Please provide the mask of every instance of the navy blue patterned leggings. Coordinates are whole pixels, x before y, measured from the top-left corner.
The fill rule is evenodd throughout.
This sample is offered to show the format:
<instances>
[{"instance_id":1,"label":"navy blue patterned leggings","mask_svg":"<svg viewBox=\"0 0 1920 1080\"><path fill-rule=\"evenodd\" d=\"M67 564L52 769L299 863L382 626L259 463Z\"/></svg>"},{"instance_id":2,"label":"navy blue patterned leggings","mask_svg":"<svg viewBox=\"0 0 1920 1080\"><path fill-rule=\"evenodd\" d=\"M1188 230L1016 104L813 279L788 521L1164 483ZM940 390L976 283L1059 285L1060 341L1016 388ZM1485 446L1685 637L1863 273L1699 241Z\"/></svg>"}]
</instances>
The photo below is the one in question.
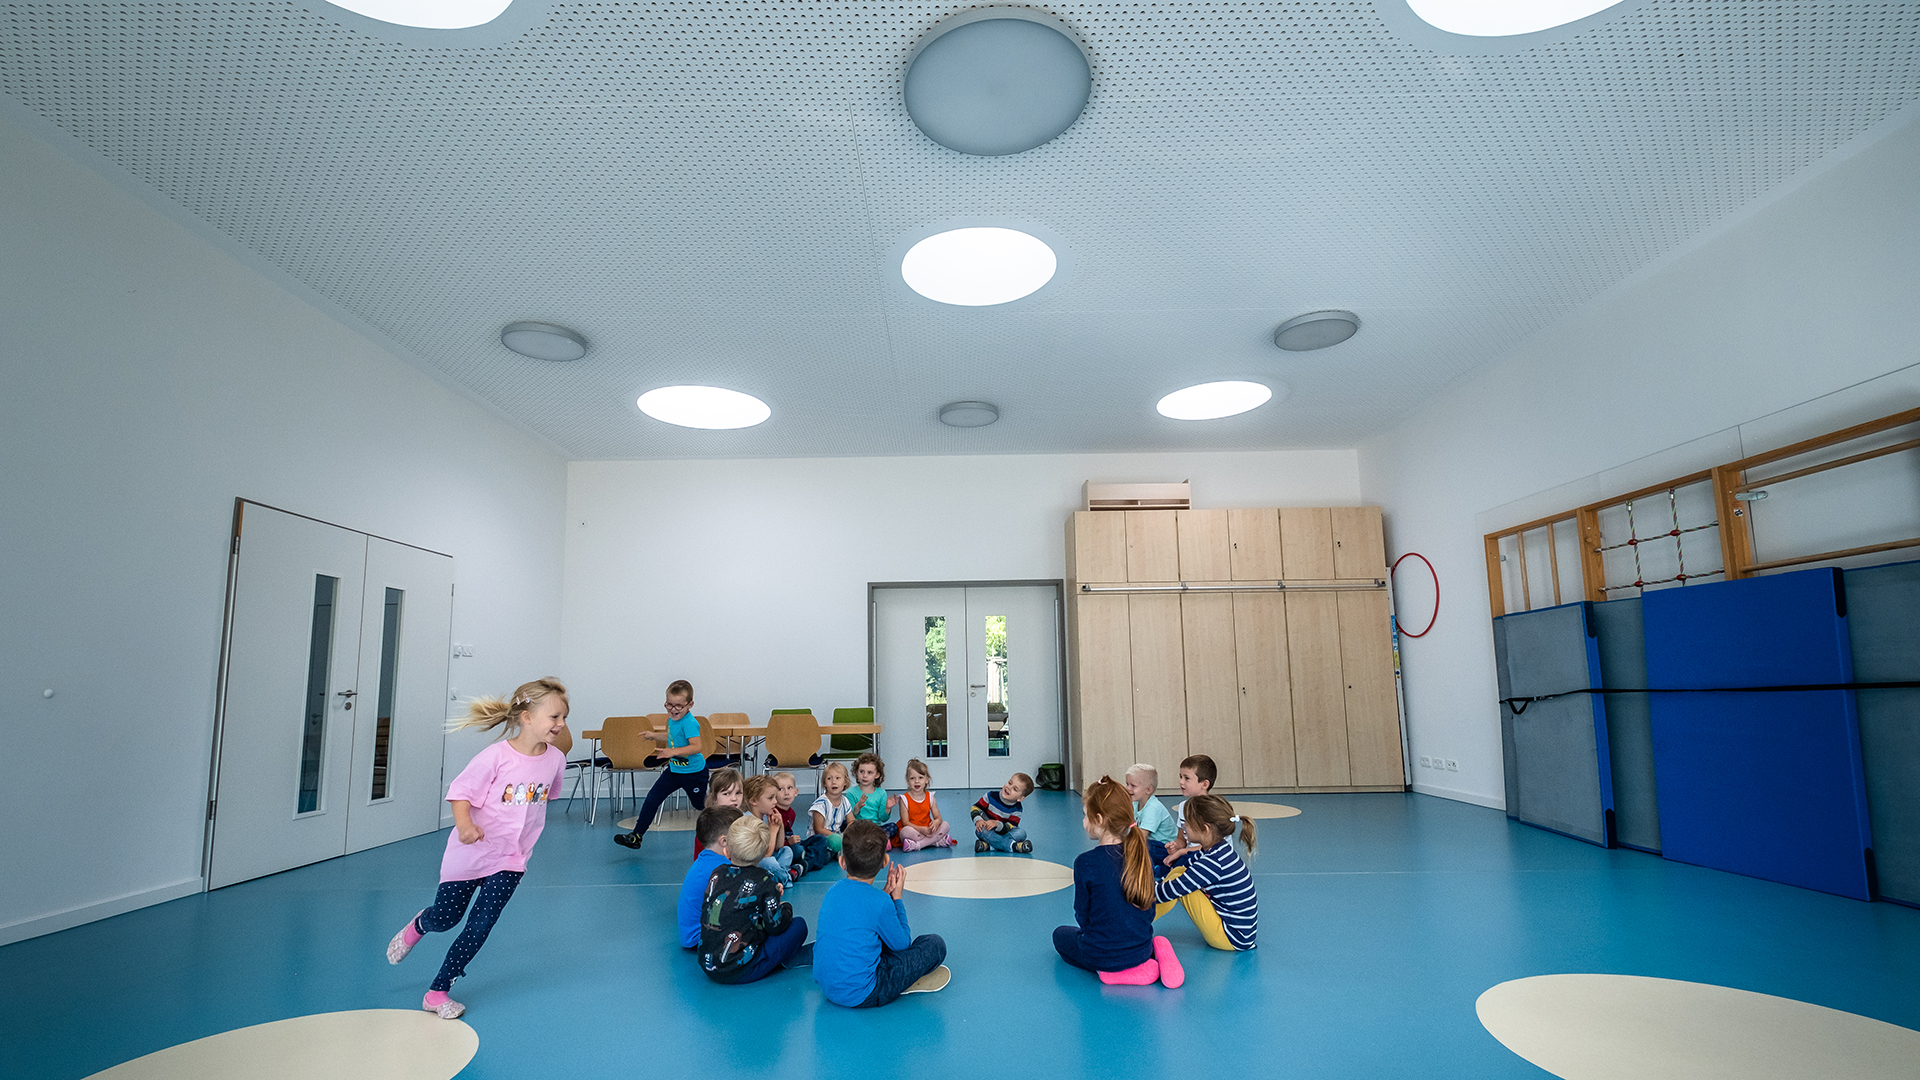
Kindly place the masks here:
<instances>
[{"instance_id":1,"label":"navy blue patterned leggings","mask_svg":"<svg viewBox=\"0 0 1920 1080\"><path fill-rule=\"evenodd\" d=\"M484 943L500 913L524 875L522 871L501 871L482 879L440 882L433 906L417 916L415 927L422 933L444 932L459 924L476 890L478 894L464 928L450 948L430 989L439 992L449 992L454 980L466 974L466 966Z\"/></svg>"}]
</instances>

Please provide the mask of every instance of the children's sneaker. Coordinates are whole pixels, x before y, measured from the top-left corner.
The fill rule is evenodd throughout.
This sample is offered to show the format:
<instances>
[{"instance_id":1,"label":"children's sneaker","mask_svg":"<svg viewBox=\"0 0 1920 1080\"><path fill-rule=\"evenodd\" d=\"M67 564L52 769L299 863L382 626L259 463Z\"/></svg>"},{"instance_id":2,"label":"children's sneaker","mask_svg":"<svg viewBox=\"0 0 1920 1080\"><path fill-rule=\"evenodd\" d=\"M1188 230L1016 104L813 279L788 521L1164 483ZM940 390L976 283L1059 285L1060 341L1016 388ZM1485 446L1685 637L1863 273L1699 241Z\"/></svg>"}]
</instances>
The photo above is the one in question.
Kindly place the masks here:
<instances>
[{"instance_id":1,"label":"children's sneaker","mask_svg":"<svg viewBox=\"0 0 1920 1080\"><path fill-rule=\"evenodd\" d=\"M976 839L975 853L982 853L989 850L989 844L983 839Z\"/></svg>"},{"instance_id":2,"label":"children's sneaker","mask_svg":"<svg viewBox=\"0 0 1920 1080\"><path fill-rule=\"evenodd\" d=\"M616 843L626 848L637 849L641 847L643 839L639 834L629 833L616 833L613 838Z\"/></svg>"},{"instance_id":3,"label":"children's sneaker","mask_svg":"<svg viewBox=\"0 0 1920 1080\"><path fill-rule=\"evenodd\" d=\"M464 1005L451 999L445 992L430 992L423 997L422 1008L426 1011L435 1013L439 1018L449 1020L456 1019L464 1013Z\"/></svg>"},{"instance_id":4,"label":"children's sneaker","mask_svg":"<svg viewBox=\"0 0 1920 1080\"><path fill-rule=\"evenodd\" d=\"M417 929L417 920L420 914L424 914L424 910L416 914L390 941L386 949L386 954L389 964L399 964L423 936Z\"/></svg>"},{"instance_id":5,"label":"children's sneaker","mask_svg":"<svg viewBox=\"0 0 1920 1080\"><path fill-rule=\"evenodd\" d=\"M1028 854L1033 852L1033 844L1028 840L1014 841L1011 845L1011 850L1016 853Z\"/></svg>"}]
</instances>

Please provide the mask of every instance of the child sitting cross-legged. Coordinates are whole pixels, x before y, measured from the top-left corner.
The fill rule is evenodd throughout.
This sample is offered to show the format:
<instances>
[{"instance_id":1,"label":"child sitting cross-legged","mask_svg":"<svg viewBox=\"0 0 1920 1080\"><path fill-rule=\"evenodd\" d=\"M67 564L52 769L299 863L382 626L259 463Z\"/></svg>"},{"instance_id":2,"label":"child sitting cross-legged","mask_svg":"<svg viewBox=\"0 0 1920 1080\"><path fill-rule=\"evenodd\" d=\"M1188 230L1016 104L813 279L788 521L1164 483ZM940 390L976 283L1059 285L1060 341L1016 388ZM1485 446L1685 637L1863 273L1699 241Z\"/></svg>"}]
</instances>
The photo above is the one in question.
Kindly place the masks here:
<instances>
[{"instance_id":1,"label":"child sitting cross-legged","mask_svg":"<svg viewBox=\"0 0 1920 1080\"><path fill-rule=\"evenodd\" d=\"M891 847L898 830L896 824L891 821L892 803L884 786L885 764L877 754L866 752L857 758L853 767L854 786L847 794L852 803L852 818L870 821L881 827L887 836Z\"/></svg>"},{"instance_id":2,"label":"child sitting cross-legged","mask_svg":"<svg viewBox=\"0 0 1920 1080\"><path fill-rule=\"evenodd\" d=\"M834 856L825 836L814 835L811 828L811 813L805 823L800 822L795 805L799 792L795 777L786 771L772 774L776 783L777 799L776 804L787 834L786 841L793 853L793 866L803 867L802 873L812 873L833 864Z\"/></svg>"},{"instance_id":3,"label":"child sitting cross-legged","mask_svg":"<svg viewBox=\"0 0 1920 1080\"><path fill-rule=\"evenodd\" d=\"M731 768L722 768L711 773L705 802L707 807L724 807L740 810L744 808L744 787L743 776L738 770ZM694 842L694 852L697 857L705 848L705 842L700 836L696 827Z\"/></svg>"},{"instance_id":4,"label":"child sitting cross-legged","mask_svg":"<svg viewBox=\"0 0 1920 1080\"><path fill-rule=\"evenodd\" d=\"M758 864L771 845L772 837L764 822L749 814L736 819L718 842L728 856L729 864L718 867L711 874L702 903L701 930L697 955L704 972L715 982L730 984L753 982L770 974L799 952L807 937L807 926L782 899L783 888Z\"/></svg>"},{"instance_id":5,"label":"child sitting cross-legged","mask_svg":"<svg viewBox=\"0 0 1920 1080\"><path fill-rule=\"evenodd\" d=\"M757 775L746 779L744 789L747 813L767 824L772 846L771 852L759 863L783 886L790 885L806 872L804 860L796 861L794 852L786 843L786 823L778 808L779 793L777 781L771 776Z\"/></svg>"},{"instance_id":6,"label":"child sitting cross-legged","mask_svg":"<svg viewBox=\"0 0 1920 1080\"><path fill-rule=\"evenodd\" d=\"M970 812L976 831L976 853L991 850L1003 852L1032 853L1033 847L1019 823L1024 797L1034 791L1034 782L1026 773L1015 772L998 792L988 792L975 803Z\"/></svg>"},{"instance_id":7,"label":"child sitting cross-legged","mask_svg":"<svg viewBox=\"0 0 1920 1080\"><path fill-rule=\"evenodd\" d=\"M1157 787L1157 769L1148 763L1133 764L1124 775L1124 783L1132 799L1136 824L1152 839L1163 845L1169 844L1176 838L1177 826L1172 816L1154 794Z\"/></svg>"},{"instance_id":8,"label":"child sitting cross-legged","mask_svg":"<svg viewBox=\"0 0 1920 1080\"><path fill-rule=\"evenodd\" d=\"M1192 845L1175 861L1175 868L1155 887L1156 919L1168 913L1177 904L1184 908L1209 946L1226 952L1254 949L1257 926L1257 899L1253 879L1229 840L1237 831L1249 857L1256 851L1255 822L1237 816L1226 799L1208 794L1194 797L1186 803L1185 828Z\"/></svg>"},{"instance_id":9,"label":"child sitting cross-legged","mask_svg":"<svg viewBox=\"0 0 1920 1080\"><path fill-rule=\"evenodd\" d=\"M941 936L930 934L912 937L903 901L904 871L887 856L887 837L877 824L857 819L846 827L839 861L848 878L833 885L823 899L814 951L814 977L829 1002L848 1007L878 1007L894 1000L916 981L941 966L947 949ZM885 871L884 887L876 887L876 877Z\"/></svg>"},{"instance_id":10,"label":"child sitting cross-legged","mask_svg":"<svg viewBox=\"0 0 1920 1080\"><path fill-rule=\"evenodd\" d=\"M842 835L852 814L852 802L844 795L851 782L846 766L841 761L831 761L826 764L820 774L821 791L810 807L812 835L823 839L830 851L838 853L841 849Z\"/></svg>"},{"instance_id":11,"label":"child sitting cross-legged","mask_svg":"<svg viewBox=\"0 0 1920 1080\"><path fill-rule=\"evenodd\" d=\"M931 847L949 847L955 844L930 788L930 775L927 765L915 757L906 764L906 790L895 799L900 811L898 841L901 848L908 851Z\"/></svg>"},{"instance_id":12,"label":"child sitting cross-legged","mask_svg":"<svg viewBox=\"0 0 1920 1080\"><path fill-rule=\"evenodd\" d=\"M684 877L677 904L677 927L682 948L692 949L700 945L702 902L712 873L729 862L725 852L724 839L733 822L742 816L741 811L731 807L710 806L702 811L696 823L696 839L702 849Z\"/></svg>"},{"instance_id":13,"label":"child sitting cross-legged","mask_svg":"<svg viewBox=\"0 0 1920 1080\"><path fill-rule=\"evenodd\" d=\"M1169 940L1152 934L1154 891L1152 862L1145 833L1133 825L1131 802L1125 789L1107 776L1085 791L1083 828L1097 846L1077 857L1074 864L1074 913L1077 925L1057 927L1052 938L1057 952L1070 964L1096 973L1104 984L1146 985L1157 981L1170 988L1181 985L1185 975Z\"/></svg>"},{"instance_id":14,"label":"child sitting cross-legged","mask_svg":"<svg viewBox=\"0 0 1920 1080\"><path fill-rule=\"evenodd\" d=\"M1199 754L1182 759L1178 769L1178 788L1184 800L1211 793L1210 788L1217 778L1217 766L1210 756ZM1192 845L1185 828L1185 815L1187 802L1183 801L1174 811L1176 835L1166 846L1167 853L1161 861L1168 867Z\"/></svg>"}]
</instances>

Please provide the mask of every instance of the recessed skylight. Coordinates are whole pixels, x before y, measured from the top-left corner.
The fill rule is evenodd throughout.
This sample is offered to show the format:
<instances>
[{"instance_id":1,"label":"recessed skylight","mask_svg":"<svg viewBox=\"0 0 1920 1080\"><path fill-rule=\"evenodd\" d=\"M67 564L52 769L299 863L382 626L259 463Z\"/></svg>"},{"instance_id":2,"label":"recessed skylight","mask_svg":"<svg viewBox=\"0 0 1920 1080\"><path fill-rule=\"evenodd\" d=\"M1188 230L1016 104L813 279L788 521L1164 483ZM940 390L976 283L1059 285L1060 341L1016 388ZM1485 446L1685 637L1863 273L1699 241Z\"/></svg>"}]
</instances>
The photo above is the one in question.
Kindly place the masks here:
<instances>
[{"instance_id":1,"label":"recessed skylight","mask_svg":"<svg viewBox=\"0 0 1920 1080\"><path fill-rule=\"evenodd\" d=\"M968 227L941 232L915 243L905 256L899 269L906 284L918 294L937 302L961 306L989 306L1011 302L1036 292L1053 278L1059 262L1052 248L1035 236L1007 227Z\"/></svg>"},{"instance_id":2,"label":"recessed skylight","mask_svg":"<svg viewBox=\"0 0 1920 1080\"><path fill-rule=\"evenodd\" d=\"M1273 391L1265 384L1243 381L1221 381L1192 386L1167 395L1156 404L1157 411L1164 416L1178 420L1206 420L1226 417L1249 411L1266 403L1273 397Z\"/></svg>"},{"instance_id":3,"label":"recessed skylight","mask_svg":"<svg viewBox=\"0 0 1920 1080\"><path fill-rule=\"evenodd\" d=\"M370 18L393 24L431 29L460 29L483 25L500 16L510 5L513 0L330 0L337 6Z\"/></svg>"},{"instance_id":4,"label":"recessed skylight","mask_svg":"<svg viewBox=\"0 0 1920 1080\"><path fill-rule=\"evenodd\" d=\"M1616 5L1623 0L1406 0L1407 4L1422 20L1443 31L1466 36L1497 37L1539 32L1589 17Z\"/></svg>"},{"instance_id":5,"label":"recessed skylight","mask_svg":"<svg viewBox=\"0 0 1920 1080\"><path fill-rule=\"evenodd\" d=\"M770 418L770 408L762 401L748 394L717 387L687 385L664 387L649 391L638 398L637 403L640 410L650 417L679 426L706 429L734 429L754 426Z\"/></svg>"}]
</instances>

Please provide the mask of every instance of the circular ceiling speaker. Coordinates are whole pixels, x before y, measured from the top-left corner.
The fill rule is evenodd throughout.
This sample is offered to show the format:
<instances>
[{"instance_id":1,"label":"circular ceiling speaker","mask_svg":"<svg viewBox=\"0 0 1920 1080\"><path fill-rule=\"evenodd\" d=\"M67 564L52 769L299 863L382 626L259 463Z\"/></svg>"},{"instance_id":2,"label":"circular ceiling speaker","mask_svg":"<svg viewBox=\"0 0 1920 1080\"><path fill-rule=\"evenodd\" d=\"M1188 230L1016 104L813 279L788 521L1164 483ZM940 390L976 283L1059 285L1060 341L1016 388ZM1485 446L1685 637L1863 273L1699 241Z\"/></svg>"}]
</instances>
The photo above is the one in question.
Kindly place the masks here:
<instances>
[{"instance_id":1,"label":"circular ceiling speaker","mask_svg":"<svg viewBox=\"0 0 1920 1080\"><path fill-rule=\"evenodd\" d=\"M1086 56L1061 22L1042 12L1023 8L982 8L963 13L936 26L910 55L905 81L905 104L913 120L930 139L950 149L977 156L1001 156L1020 153L1052 140L1070 127L1083 112L1091 91L1091 70Z\"/></svg>"},{"instance_id":2,"label":"circular ceiling speaker","mask_svg":"<svg viewBox=\"0 0 1920 1080\"><path fill-rule=\"evenodd\" d=\"M586 339L574 331L556 325L534 322L515 322L504 327L500 335L501 343L512 351L531 358L552 361L571 361L583 357L588 350Z\"/></svg>"},{"instance_id":3,"label":"circular ceiling speaker","mask_svg":"<svg viewBox=\"0 0 1920 1080\"><path fill-rule=\"evenodd\" d=\"M947 426L961 428L976 428L991 425L999 419L999 411L996 405L978 401L961 401L947 404L939 410L939 420Z\"/></svg>"},{"instance_id":4,"label":"circular ceiling speaker","mask_svg":"<svg viewBox=\"0 0 1920 1080\"><path fill-rule=\"evenodd\" d=\"M1344 342L1356 333L1360 324L1358 316L1348 311L1328 310L1299 315L1284 322L1274 332L1274 344L1286 351L1309 351L1326 348Z\"/></svg>"}]
</instances>

